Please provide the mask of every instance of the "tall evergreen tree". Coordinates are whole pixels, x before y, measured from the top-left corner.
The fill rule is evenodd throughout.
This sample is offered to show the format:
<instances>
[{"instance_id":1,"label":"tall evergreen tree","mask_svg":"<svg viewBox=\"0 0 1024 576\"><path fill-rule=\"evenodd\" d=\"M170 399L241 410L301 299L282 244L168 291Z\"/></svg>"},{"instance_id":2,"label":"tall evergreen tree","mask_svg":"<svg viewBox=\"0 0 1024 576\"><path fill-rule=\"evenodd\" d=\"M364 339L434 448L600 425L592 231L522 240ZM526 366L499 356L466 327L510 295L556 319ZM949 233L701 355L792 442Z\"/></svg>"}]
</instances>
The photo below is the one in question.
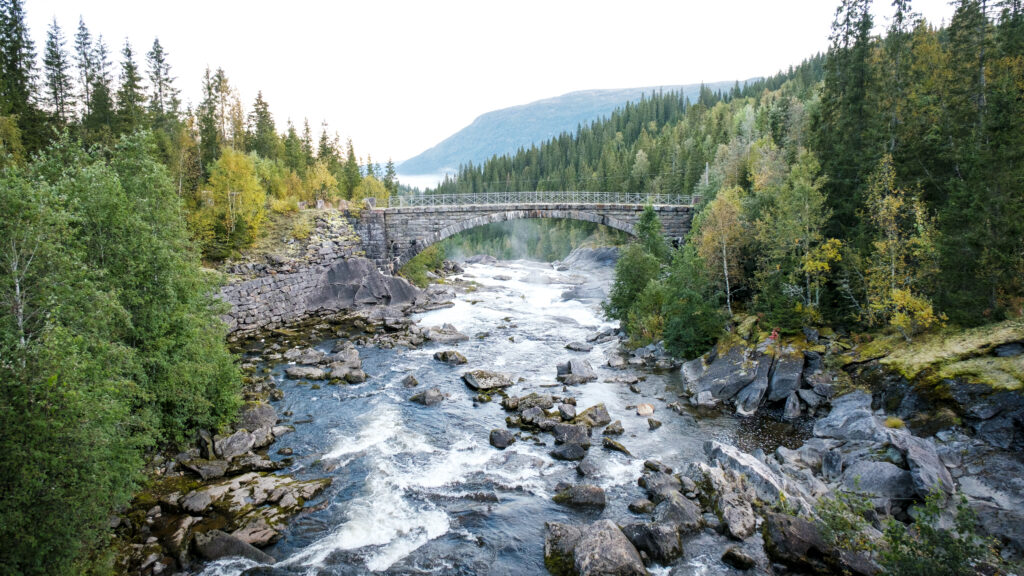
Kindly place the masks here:
<instances>
[{"instance_id":1,"label":"tall evergreen tree","mask_svg":"<svg viewBox=\"0 0 1024 576\"><path fill-rule=\"evenodd\" d=\"M359 184L362 177L360 173L359 163L356 157L352 141L349 137L346 144L346 156L342 171L342 176L339 180L343 195L348 199L351 199L356 188Z\"/></svg>"},{"instance_id":2,"label":"tall evergreen tree","mask_svg":"<svg viewBox=\"0 0 1024 576\"><path fill-rule=\"evenodd\" d=\"M21 0L0 0L0 73L0 115L16 115L24 146L30 151L40 149L44 140L42 117L34 103L35 81L35 55L34 46L26 26L23 6Z\"/></svg>"},{"instance_id":3,"label":"tall evergreen tree","mask_svg":"<svg viewBox=\"0 0 1024 576\"><path fill-rule=\"evenodd\" d=\"M145 120L145 97L142 85L142 78L137 64L134 60L134 56L130 43L126 40L122 53L120 84L117 94L116 125L118 133L129 134L143 127Z\"/></svg>"},{"instance_id":4,"label":"tall evergreen tree","mask_svg":"<svg viewBox=\"0 0 1024 576\"><path fill-rule=\"evenodd\" d=\"M395 196L398 192L398 179L395 165L390 158L386 164L383 180L383 182L390 195Z\"/></svg>"},{"instance_id":5,"label":"tall evergreen tree","mask_svg":"<svg viewBox=\"0 0 1024 576\"><path fill-rule=\"evenodd\" d=\"M94 47L92 38L82 18L80 17L78 28L74 38L75 58L79 73L79 84L82 90L80 96L84 109L82 113L83 118L91 112L89 106L92 100L92 89L95 82L96 70L96 63L94 57Z\"/></svg>"},{"instance_id":6,"label":"tall evergreen tree","mask_svg":"<svg viewBox=\"0 0 1024 576\"><path fill-rule=\"evenodd\" d=\"M157 127L163 124L169 119L176 119L179 112L180 103L179 96L179 91L173 84L175 79L171 74L170 64L167 60L167 55L157 37L153 43L151 50L146 54L147 66L147 74L150 86L149 111Z\"/></svg>"},{"instance_id":7,"label":"tall evergreen tree","mask_svg":"<svg viewBox=\"0 0 1024 576\"><path fill-rule=\"evenodd\" d=\"M86 141L90 143L101 142L107 144L113 144L113 133L116 121L115 112L115 107L112 94L110 67L108 50L101 34L93 44L91 58L94 69L87 112L82 121Z\"/></svg>"},{"instance_id":8,"label":"tall evergreen tree","mask_svg":"<svg viewBox=\"0 0 1024 576\"><path fill-rule=\"evenodd\" d=\"M277 158L278 154L279 138L277 134L275 124L267 103L262 96L262 91L258 93L248 118L248 136L246 140L250 151L256 152L260 157L273 160Z\"/></svg>"},{"instance_id":9,"label":"tall evergreen tree","mask_svg":"<svg viewBox=\"0 0 1024 576\"><path fill-rule=\"evenodd\" d=\"M63 127L70 123L74 116L75 101L70 56L64 47L65 41L62 31L55 18L48 30L43 59L45 92L44 99L58 126Z\"/></svg>"},{"instance_id":10,"label":"tall evergreen tree","mask_svg":"<svg viewBox=\"0 0 1024 576\"><path fill-rule=\"evenodd\" d=\"M218 128L217 111L217 103L218 97L217 86L208 66L204 74L202 86L202 98L196 113L199 139L200 161L203 175L208 176L213 168L214 163L220 155L220 132Z\"/></svg>"}]
</instances>

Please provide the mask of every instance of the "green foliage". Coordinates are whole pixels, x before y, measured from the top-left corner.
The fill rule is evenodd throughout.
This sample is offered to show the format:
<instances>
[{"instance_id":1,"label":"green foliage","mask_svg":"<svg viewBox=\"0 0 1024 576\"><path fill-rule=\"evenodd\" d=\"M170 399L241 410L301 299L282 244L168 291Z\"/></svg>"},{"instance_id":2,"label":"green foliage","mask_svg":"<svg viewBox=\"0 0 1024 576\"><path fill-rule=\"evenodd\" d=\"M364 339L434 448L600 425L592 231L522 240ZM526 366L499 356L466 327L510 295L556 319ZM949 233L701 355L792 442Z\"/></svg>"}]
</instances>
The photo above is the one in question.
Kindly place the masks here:
<instances>
[{"instance_id":1,"label":"green foliage","mask_svg":"<svg viewBox=\"0 0 1024 576\"><path fill-rule=\"evenodd\" d=\"M0 175L0 209L8 216L0 221L0 242L9 247L0 261L0 432L0 469L5 470L0 508L0 536L10 544L0 553L0 573L75 574L91 571L95 549L106 541L109 515L126 504L139 479L142 450L158 441L183 441L197 425L218 428L234 418L239 406L240 374L224 342L225 328L218 318L210 281L202 274L182 218L181 201L146 135L123 139L116 149L84 154L77 143L62 139L22 171L7 168Z\"/></svg>"},{"instance_id":2,"label":"green foliage","mask_svg":"<svg viewBox=\"0 0 1024 576\"><path fill-rule=\"evenodd\" d=\"M669 259L669 249L662 232L662 226L655 211L651 205L646 205L635 226L635 232L638 240L645 248L649 253L662 262L667 262Z\"/></svg>"},{"instance_id":3,"label":"green foliage","mask_svg":"<svg viewBox=\"0 0 1024 576\"><path fill-rule=\"evenodd\" d=\"M874 544L864 533L869 524L866 519L873 510L873 505L867 497L855 493L840 490L833 495L820 498L814 508L817 524L825 541L830 545L853 551L867 551L872 549Z\"/></svg>"},{"instance_id":4,"label":"green foliage","mask_svg":"<svg viewBox=\"0 0 1024 576\"><path fill-rule=\"evenodd\" d=\"M630 337L629 346L634 347L641 347L661 340L664 332L664 321L663 310L667 299L668 287L662 282L653 278L637 296L627 312L624 326L627 333Z\"/></svg>"},{"instance_id":5,"label":"green foliage","mask_svg":"<svg viewBox=\"0 0 1024 576\"><path fill-rule=\"evenodd\" d=\"M913 525L908 526L891 519L884 532L885 546L880 550L879 561L886 573L895 576L965 576L977 574L976 564L980 562L999 562L991 542L977 535L978 527L976 516L963 497L957 504L953 530L942 528L940 524L944 494L932 493L924 504L916 508L917 518Z\"/></svg>"},{"instance_id":6,"label":"green foliage","mask_svg":"<svg viewBox=\"0 0 1024 576\"><path fill-rule=\"evenodd\" d=\"M657 279L660 273L661 266L657 258L648 252L641 243L631 243L623 250L615 267L615 278L607 301L604 305L605 314L610 318L622 320L628 320L629 312L639 296L645 289L650 281Z\"/></svg>"},{"instance_id":7,"label":"green foliage","mask_svg":"<svg viewBox=\"0 0 1024 576\"><path fill-rule=\"evenodd\" d=\"M399 270L399 275L407 279L411 283L421 288L425 288L430 282L427 272L432 272L440 269L445 259L446 255L444 248L439 244L435 244L425 249L418 254Z\"/></svg>"},{"instance_id":8,"label":"green foliage","mask_svg":"<svg viewBox=\"0 0 1024 576\"><path fill-rule=\"evenodd\" d=\"M663 308L663 314L665 318L664 338L666 349L671 353L680 357L693 358L705 353L722 334L726 318L720 306L721 294L716 294L713 285L707 278L704 272L705 267L691 246L685 246L676 253L666 281L667 292Z\"/></svg>"}]
</instances>

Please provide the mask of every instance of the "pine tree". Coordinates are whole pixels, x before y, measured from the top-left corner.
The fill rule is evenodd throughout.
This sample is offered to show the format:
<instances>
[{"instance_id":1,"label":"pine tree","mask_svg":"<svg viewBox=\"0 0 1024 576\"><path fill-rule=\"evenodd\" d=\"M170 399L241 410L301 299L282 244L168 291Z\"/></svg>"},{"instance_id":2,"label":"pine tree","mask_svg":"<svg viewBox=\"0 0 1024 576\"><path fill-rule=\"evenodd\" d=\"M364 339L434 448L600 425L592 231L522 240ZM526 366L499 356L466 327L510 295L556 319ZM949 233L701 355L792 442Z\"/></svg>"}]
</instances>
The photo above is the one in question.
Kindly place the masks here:
<instances>
[{"instance_id":1,"label":"pine tree","mask_svg":"<svg viewBox=\"0 0 1024 576\"><path fill-rule=\"evenodd\" d=\"M45 89L44 99L56 122L59 127L67 126L73 118L75 109L74 88L71 72L70 56L64 47L65 41L63 34L55 18L48 30L43 62Z\"/></svg>"},{"instance_id":2,"label":"pine tree","mask_svg":"<svg viewBox=\"0 0 1024 576\"><path fill-rule=\"evenodd\" d=\"M130 43L126 41L122 51L120 86L117 93L116 126L119 133L124 134L130 134L143 127L145 120L145 96L141 83L142 79L132 51Z\"/></svg>"},{"instance_id":3,"label":"pine tree","mask_svg":"<svg viewBox=\"0 0 1024 576\"><path fill-rule=\"evenodd\" d=\"M342 170L342 178L339 179L343 194L347 199L351 199L356 188L360 184L362 177L360 173L359 163L356 157L353 145L352 140L348 138L346 146L346 158Z\"/></svg>"},{"instance_id":4,"label":"pine tree","mask_svg":"<svg viewBox=\"0 0 1024 576\"><path fill-rule=\"evenodd\" d=\"M254 152L261 157L272 160L278 157L279 140L273 118L269 110L269 106L262 96L262 91L258 93L248 118L248 126L247 149Z\"/></svg>"},{"instance_id":5,"label":"pine tree","mask_svg":"<svg viewBox=\"0 0 1024 576\"><path fill-rule=\"evenodd\" d=\"M202 86L202 99L196 112L198 133L200 144L200 162L204 176L208 176L213 167L215 161L219 158L221 146L220 133L218 129L217 112L217 87L208 66L204 74Z\"/></svg>"},{"instance_id":6,"label":"pine tree","mask_svg":"<svg viewBox=\"0 0 1024 576\"><path fill-rule=\"evenodd\" d=\"M398 179L395 165L390 157L386 165L383 182L388 191L391 196L397 195L398 191Z\"/></svg>"},{"instance_id":7,"label":"pine tree","mask_svg":"<svg viewBox=\"0 0 1024 576\"><path fill-rule=\"evenodd\" d=\"M43 118L34 104L35 82L35 57L34 46L25 23L25 15L21 0L0 0L0 115L9 115L16 116L24 145L30 152L39 149L43 144L45 137Z\"/></svg>"},{"instance_id":8,"label":"pine tree","mask_svg":"<svg viewBox=\"0 0 1024 576\"><path fill-rule=\"evenodd\" d=\"M150 83L149 112L156 126L161 126L170 120L176 120L178 115L180 106L179 91L173 84L175 79L171 74L170 64L167 60L167 55L158 39L154 39L151 50L146 54L147 66L147 75Z\"/></svg>"}]
</instances>

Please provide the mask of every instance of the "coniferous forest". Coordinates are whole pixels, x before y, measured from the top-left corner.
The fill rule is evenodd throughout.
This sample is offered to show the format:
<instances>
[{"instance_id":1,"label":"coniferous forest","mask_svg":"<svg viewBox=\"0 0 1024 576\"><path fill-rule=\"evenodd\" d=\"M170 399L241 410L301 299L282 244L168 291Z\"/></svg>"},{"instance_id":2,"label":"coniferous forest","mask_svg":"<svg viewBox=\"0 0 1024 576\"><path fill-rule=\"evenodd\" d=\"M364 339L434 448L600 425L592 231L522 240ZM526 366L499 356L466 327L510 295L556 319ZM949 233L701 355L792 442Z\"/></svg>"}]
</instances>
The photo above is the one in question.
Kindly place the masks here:
<instances>
[{"instance_id":1,"label":"coniferous forest","mask_svg":"<svg viewBox=\"0 0 1024 576\"><path fill-rule=\"evenodd\" d=\"M505 190L589 190L697 194L703 201L684 246L675 252L653 247L664 240L640 242L624 252L608 313L622 321L637 344L665 339L675 351L690 356L701 353L719 335L724 317L738 307L761 314L784 331L820 321L861 328L889 327L908 337L946 322L969 327L1021 315L1024 297L1024 11L1019 1L993 2L959 0L949 25L940 28L914 14L909 1L897 0L891 25L878 37L867 0L843 0L836 12L829 50L771 78L722 93L704 90L695 103L672 93L656 93L601 120L512 155L493 158L481 166L467 166L437 189L448 193Z\"/></svg>"},{"instance_id":2,"label":"coniferous forest","mask_svg":"<svg viewBox=\"0 0 1024 576\"><path fill-rule=\"evenodd\" d=\"M269 217L322 201L342 205L399 193L394 163L382 167L321 125L317 139L307 120L280 133L262 93L246 108L224 69L207 70L202 78L177 79L172 68L173 47L110 46L81 19L71 29L53 21L43 46L35 46L26 27L23 0L0 0L0 541L0 574L81 574L110 572L110 515L125 506L143 481L144 457L192 439L198 428L223 428L238 414L242 375L226 344L217 274L201 265L235 256L260 237ZM606 313L621 321L636 346L661 340L676 354L692 358L708 349L737 310L757 313L784 332L815 324L896 331L907 339L943 325L977 326L1024 314L1024 1L954 0L955 14L944 28L919 18L908 0L895 0L896 15L883 34L876 34L868 0L842 0L832 25L829 50L774 76L722 92L703 91L695 103L672 93L655 93L600 120L531 148L466 167L432 192L457 193L499 190L597 190L694 194L702 198L689 236L677 247L663 237L653 211L648 211L621 256ZM185 107L179 96L183 81L202 86L199 104ZM578 240L579 226L556 225L559 246ZM558 254L552 235L538 255Z\"/></svg>"}]
</instances>

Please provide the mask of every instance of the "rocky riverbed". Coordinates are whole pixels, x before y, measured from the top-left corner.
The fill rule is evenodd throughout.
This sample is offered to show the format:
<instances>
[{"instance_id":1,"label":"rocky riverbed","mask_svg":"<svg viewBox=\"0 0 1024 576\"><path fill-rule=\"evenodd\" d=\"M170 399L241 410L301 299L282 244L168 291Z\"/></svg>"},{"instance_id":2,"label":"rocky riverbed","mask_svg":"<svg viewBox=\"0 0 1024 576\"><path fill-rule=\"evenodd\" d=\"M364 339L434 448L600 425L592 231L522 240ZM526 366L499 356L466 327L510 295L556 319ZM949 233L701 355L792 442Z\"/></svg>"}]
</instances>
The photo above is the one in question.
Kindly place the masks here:
<instances>
[{"instance_id":1,"label":"rocky riverbed","mask_svg":"<svg viewBox=\"0 0 1024 576\"><path fill-rule=\"evenodd\" d=\"M697 574L878 573L877 558L837 548L823 537L815 515L819 501L845 491L863 495L873 509L863 536L877 539L886 517L910 522L914 506L936 490L951 504L963 496L1011 561L1021 555L1024 499L1020 394L956 382L958 394L921 393L920 383L861 353L845 336L812 328L795 337L772 338L753 318L737 318L732 335L704 357L680 364L656 345L627 352L615 327L602 319L598 307L609 281L608 253L575 254L557 265L481 261L450 269L454 277L427 290L414 311L381 307L268 333L238 343L245 356L250 403L233 433L202 436L193 449L157 466L158 481L120 522L130 544L131 573L156 574L180 570L211 575L336 573L571 574ZM961 359L1012 358L1023 335L1012 331Z\"/></svg>"}]
</instances>

